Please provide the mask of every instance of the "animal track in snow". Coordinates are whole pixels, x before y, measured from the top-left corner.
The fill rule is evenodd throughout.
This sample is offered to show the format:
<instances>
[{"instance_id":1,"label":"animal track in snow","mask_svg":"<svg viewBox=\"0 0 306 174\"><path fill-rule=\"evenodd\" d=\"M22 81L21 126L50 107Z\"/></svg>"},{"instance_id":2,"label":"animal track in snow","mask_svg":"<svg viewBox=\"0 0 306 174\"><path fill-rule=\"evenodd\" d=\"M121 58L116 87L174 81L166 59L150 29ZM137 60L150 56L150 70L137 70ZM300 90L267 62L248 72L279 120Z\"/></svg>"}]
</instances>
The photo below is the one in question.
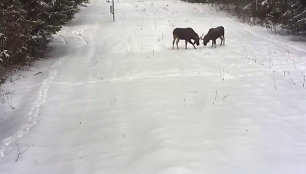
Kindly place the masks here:
<instances>
[{"instance_id":1,"label":"animal track in snow","mask_svg":"<svg viewBox=\"0 0 306 174\"><path fill-rule=\"evenodd\" d=\"M57 70L53 67L55 67L62 64L62 63L65 59L65 57L63 57L52 65L50 71L49 75L41 84L40 90L39 90L37 99L36 100L31 108L27 114L27 119L28 117L27 123L20 127L20 128L16 133L0 142L0 159L4 157L6 148L9 146L18 139L22 137L29 132L31 128L37 124L40 111L42 105L46 102L48 95L48 91L54 80L57 75Z\"/></svg>"}]
</instances>

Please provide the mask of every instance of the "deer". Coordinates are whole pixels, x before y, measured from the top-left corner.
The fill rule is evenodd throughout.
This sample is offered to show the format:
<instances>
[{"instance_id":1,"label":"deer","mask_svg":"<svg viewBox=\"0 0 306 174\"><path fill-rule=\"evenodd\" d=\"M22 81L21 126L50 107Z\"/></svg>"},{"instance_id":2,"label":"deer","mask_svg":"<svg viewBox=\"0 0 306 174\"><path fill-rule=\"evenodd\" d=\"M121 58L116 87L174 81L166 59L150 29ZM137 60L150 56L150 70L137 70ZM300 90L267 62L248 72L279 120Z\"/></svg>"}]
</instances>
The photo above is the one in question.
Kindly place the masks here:
<instances>
[{"instance_id":1,"label":"deer","mask_svg":"<svg viewBox=\"0 0 306 174\"><path fill-rule=\"evenodd\" d=\"M208 33L203 37L204 33L200 38L202 41L203 39L203 43L205 47L209 41L212 40L212 47L215 46L216 48L216 39L220 38L221 40L220 46L221 44L222 46L222 42L224 46L225 42L224 31L224 27L223 26L219 26L219 27L209 29Z\"/></svg>"},{"instance_id":2,"label":"deer","mask_svg":"<svg viewBox=\"0 0 306 174\"><path fill-rule=\"evenodd\" d=\"M185 40L185 49L187 49L187 42L188 42L193 45L194 49L196 49L195 44L198 46L199 46L199 35L191 28L175 28L173 31L173 45L172 49L174 49L174 44L176 40L176 45L178 50L179 49L178 44L180 40ZM193 40L194 42L191 41Z\"/></svg>"}]
</instances>

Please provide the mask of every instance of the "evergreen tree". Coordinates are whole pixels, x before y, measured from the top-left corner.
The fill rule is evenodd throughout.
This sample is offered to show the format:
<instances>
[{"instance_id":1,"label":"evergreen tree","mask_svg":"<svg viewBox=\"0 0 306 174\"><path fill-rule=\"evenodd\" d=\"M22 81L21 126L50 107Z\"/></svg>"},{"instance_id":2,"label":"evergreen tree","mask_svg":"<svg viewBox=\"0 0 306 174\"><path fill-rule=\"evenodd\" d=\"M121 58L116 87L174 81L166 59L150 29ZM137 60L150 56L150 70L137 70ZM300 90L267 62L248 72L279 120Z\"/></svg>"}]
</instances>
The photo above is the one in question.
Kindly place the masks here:
<instances>
[{"instance_id":1,"label":"evergreen tree","mask_svg":"<svg viewBox=\"0 0 306 174\"><path fill-rule=\"evenodd\" d=\"M280 26L290 32L301 35L306 35L306 10L305 8L306 4L306 0L185 0L191 2L202 2L222 4L230 6L235 6L234 11L237 15L253 17L260 19L261 23L264 23L268 26L272 26L276 30L276 26Z\"/></svg>"},{"instance_id":2,"label":"evergreen tree","mask_svg":"<svg viewBox=\"0 0 306 174\"><path fill-rule=\"evenodd\" d=\"M53 34L60 30L61 26L73 18L73 16L78 10L78 5L85 0L1 0L0 5L0 71L0 82L4 72L14 67L14 65L23 65L29 63L34 58L37 48L46 46Z\"/></svg>"}]
</instances>

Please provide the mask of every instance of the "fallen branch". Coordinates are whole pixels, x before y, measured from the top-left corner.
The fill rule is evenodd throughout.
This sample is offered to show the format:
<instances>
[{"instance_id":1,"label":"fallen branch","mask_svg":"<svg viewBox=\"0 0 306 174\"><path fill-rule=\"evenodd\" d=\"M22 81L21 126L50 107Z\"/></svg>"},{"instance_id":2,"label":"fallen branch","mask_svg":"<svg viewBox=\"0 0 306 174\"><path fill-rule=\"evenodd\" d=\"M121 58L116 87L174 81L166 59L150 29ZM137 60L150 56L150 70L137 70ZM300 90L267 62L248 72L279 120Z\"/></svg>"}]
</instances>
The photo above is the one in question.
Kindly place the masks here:
<instances>
[{"instance_id":1,"label":"fallen branch","mask_svg":"<svg viewBox=\"0 0 306 174\"><path fill-rule=\"evenodd\" d=\"M20 150L19 144L18 143L16 144L17 148L17 156L15 160L15 162L17 162L22 154L26 152L26 150L22 152Z\"/></svg>"},{"instance_id":2,"label":"fallen branch","mask_svg":"<svg viewBox=\"0 0 306 174\"><path fill-rule=\"evenodd\" d=\"M42 73L43 72L38 72L33 75L35 76Z\"/></svg>"},{"instance_id":3,"label":"fallen branch","mask_svg":"<svg viewBox=\"0 0 306 174\"><path fill-rule=\"evenodd\" d=\"M19 144L15 144L17 145L17 157L15 161L16 162L17 162L21 154L19 146Z\"/></svg>"}]
</instances>

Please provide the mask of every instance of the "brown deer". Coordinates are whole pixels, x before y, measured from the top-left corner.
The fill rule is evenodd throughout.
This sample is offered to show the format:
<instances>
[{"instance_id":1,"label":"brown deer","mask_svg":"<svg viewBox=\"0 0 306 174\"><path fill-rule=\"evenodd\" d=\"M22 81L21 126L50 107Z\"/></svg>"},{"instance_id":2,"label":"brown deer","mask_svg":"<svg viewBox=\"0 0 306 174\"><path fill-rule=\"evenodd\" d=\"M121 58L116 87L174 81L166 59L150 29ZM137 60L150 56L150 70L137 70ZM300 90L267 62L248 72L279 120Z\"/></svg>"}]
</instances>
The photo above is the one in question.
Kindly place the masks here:
<instances>
[{"instance_id":1,"label":"brown deer","mask_svg":"<svg viewBox=\"0 0 306 174\"><path fill-rule=\"evenodd\" d=\"M199 37L197 33L191 28L175 28L173 31L173 45L172 49L174 49L174 44L176 40L177 49L179 49L178 44L180 40L185 40L185 49L187 49L187 42L188 42L193 45L194 48L195 49L197 48L194 45L195 43L198 47L199 45ZM191 41L194 40L194 42Z\"/></svg>"},{"instance_id":2,"label":"brown deer","mask_svg":"<svg viewBox=\"0 0 306 174\"><path fill-rule=\"evenodd\" d=\"M212 48L215 45L216 48L216 39L219 38L221 39L221 43L220 44L221 46L223 42L223 46L225 44L224 29L223 25L218 27L209 29L208 33L204 36L204 39L202 34L201 39L203 40L203 44L206 46L209 41L212 40Z\"/></svg>"}]
</instances>

